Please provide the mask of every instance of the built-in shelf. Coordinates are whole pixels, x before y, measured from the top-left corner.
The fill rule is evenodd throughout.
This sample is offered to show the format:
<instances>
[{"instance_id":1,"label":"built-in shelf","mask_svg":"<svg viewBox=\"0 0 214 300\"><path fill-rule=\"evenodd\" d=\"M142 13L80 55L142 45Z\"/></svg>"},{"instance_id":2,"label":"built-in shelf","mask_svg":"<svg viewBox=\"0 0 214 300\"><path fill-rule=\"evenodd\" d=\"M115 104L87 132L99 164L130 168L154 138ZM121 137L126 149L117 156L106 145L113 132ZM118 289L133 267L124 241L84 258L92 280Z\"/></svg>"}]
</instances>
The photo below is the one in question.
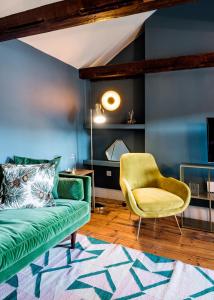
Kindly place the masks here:
<instances>
[{"instance_id":1,"label":"built-in shelf","mask_svg":"<svg viewBox=\"0 0 214 300\"><path fill-rule=\"evenodd\" d=\"M110 124L106 123L104 124L93 124L93 129L105 129L122 130L144 130L145 128L145 124ZM90 129L90 124L86 123L85 126L86 129Z\"/></svg>"},{"instance_id":2,"label":"built-in shelf","mask_svg":"<svg viewBox=\"0 0 214 300\"><path fill-rule=\"evenodd\" d=\"M199 163L196 164L192 163L182 163L180 166L180 168L189 168L204 169L214 169L214 164L212 163L201 164Z\"/></svg>"},{"instance_id":3,"label":"built-in shelf","mask_svg":"<svg viewBox=\"0 0 214 300\"><path fill-rule=\"evenodd\" d=\"M115 167L120 167L120 162L115 161L99 160L93 160L93 165L96 166L100 166ZM91 160L85 160L83 161L84 165L90 165L91 167L92 163Z\"/></svg>"},{"instance_id":4,"label":"built-in shelf","mask_svg":"<svg viewBox=\"0 0 214 300\"><path fill-rule=\"evenodd\" d=\"M201 200L205 200L210 201L208 200L214 201L214 193L203 192L205 193L200 193L198 196L192 195L192 198L195 199Z\"/></svg>"}]
</instances>

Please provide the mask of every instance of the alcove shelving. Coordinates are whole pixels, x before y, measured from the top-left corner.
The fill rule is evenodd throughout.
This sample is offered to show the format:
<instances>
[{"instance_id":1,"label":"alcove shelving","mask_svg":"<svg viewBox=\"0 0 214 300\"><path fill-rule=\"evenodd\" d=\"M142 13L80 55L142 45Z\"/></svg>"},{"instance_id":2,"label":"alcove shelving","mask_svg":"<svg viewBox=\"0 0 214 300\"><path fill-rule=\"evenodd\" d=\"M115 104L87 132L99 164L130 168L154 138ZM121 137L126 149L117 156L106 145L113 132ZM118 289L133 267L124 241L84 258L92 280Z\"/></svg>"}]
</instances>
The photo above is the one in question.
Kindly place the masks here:
<instances>
[{"instance_id":1,"label":"alcove shelving","mask_svg":"<svg viewBox=\"0 0 214 300\"><path fill-rule=\"evenodd\" d=\"M93 165L96 166L111 167L118 168L120 167L120 163L116 161L100 160L93 160ZM84 160L84 164L86 165L90 165L91 167L92 163L91 160Z\"/></svg>"},{"instance_id":2,"label":"alcove shelving","mask_svg":"<svg viewBox=\"0 0 214 300\"><path fill-rule=\"evenodd\" d=\"M93 128L94 130L101 129L101 130L103 129L120 130L144 130L145 128L145 124L109 124L103 123L105 124L93 124ZM86 129L90 129L90 124L88 123L86 123L84 127Z\"/></svg>"},{"instance_id":3,"label":"alcove shelving","mask_svg":"<svg viewBox=\"0 0 214 300\"><path fill-rule=\"evenodd\" d=\"M120 189L119 184L119 162L108 161L105 152L117 139L122 140L125 144L130 152L145 152L145 132L144 99L144 76L143 78L93 82L91 83L90 96L90 101L88 101L88 105L87 112L91 107L95 107L95 103L99 102L103 93L104 92L109 89L115 90L121 95L121 105L118 110L111 112L105 111L106 121L104 124L97 124L93 123L93 150L94 154L93 167L95 171L95 183L96 187L116 189ZM128 116L128 112L134 109L134 116L136 123L132 124L127 124ZM85 129L90 137L90 123L86 117ZM83 162L86 167L91 167L91 161L89 159Z\"/></svg>"},{"instance_id":4,"label":"alcove shelving","mask_svg":"<svg viewBox=\"0 0 214 300\"><path fill-rule=\"evenodd\" d=\"M116 140L122 140L128 148L130 152L145 152L145 78L143 74L140 78L121 79L113 78L110 80L88 81L88 89L85 116L85 128L90 138L90 117L89 110L94 108L96 103L100 103L103 94L109 90L113 90L120 94L121 99L121 103L118 109L110 112L105 110L106 123L102 124L97 124L93 123L93 165L95 172L95 186L105 188L120 189L119 184L119 162L108 161L105 152ZM111 64L115 64L127 61L131 61L137 59L141 59L145 57L144 48L144 32L143 29L140 36L129 46L112 61ZM133 110L134 112L134 118L135 122L132 124L128 124L129 112ZM91 167L91 163L90 158L84 161L84 165L87 167Z\"/></svg>"}]
</instances>

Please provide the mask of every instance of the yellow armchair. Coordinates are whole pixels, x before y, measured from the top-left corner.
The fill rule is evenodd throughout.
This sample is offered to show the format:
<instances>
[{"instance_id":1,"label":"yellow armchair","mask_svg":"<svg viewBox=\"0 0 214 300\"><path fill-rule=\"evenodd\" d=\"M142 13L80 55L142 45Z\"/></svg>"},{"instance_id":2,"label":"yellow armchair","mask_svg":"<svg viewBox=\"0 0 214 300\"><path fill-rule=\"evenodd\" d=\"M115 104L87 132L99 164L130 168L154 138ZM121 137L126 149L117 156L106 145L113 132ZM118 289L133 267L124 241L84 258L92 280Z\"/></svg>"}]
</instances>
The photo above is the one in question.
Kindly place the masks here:
<instances>
[{"instance_id":1,"label":"yellow armchair","mask_svg":"<svg viewBox=\"0 0 214 300\"><path fill-rule=\"evenodd\" d=\"M138 240L140 230L141 220L143 218L156 218L174 216L181 234L181 230L176 215L183 212L188 206L190 202L191 195L189 187L185 183L173 178L166 178L161 174L154 158L150 153L129 153L121 156L120 165L120 186L130 211L139 216L139 221L137 235Z\"/></svg>"}]
</instances>

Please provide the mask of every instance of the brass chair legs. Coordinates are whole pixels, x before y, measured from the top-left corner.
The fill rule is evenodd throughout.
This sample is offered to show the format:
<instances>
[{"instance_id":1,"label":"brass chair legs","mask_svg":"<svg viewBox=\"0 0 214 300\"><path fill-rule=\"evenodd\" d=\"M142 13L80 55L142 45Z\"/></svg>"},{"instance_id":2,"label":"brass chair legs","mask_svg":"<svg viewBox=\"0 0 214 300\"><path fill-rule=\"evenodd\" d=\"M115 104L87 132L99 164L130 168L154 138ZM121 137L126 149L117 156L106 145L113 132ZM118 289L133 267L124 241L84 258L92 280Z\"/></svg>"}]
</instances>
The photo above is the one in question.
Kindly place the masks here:
<instances>
[{"instance_id":1,"label":"brass chair legs","mask_svg":"<svg viewBox=\"0 0 214 300\"><path fill-rule=\"evenodd\" d=\"M139 217L138 227L137 234L137 241L139 238L139 236L141 224L141 217Z\"/></svg>"},{"instance_id":2,"label":"brass chair legs","mask_svg":"<svg viewBox=\"0 0 214 300\"><path fill-rule=\"evenodd\" d=\"M180 226L176 215L175 214L175 219L180 232L180 235L182 235L181 227Z\"/></svg>"}]
</instances>

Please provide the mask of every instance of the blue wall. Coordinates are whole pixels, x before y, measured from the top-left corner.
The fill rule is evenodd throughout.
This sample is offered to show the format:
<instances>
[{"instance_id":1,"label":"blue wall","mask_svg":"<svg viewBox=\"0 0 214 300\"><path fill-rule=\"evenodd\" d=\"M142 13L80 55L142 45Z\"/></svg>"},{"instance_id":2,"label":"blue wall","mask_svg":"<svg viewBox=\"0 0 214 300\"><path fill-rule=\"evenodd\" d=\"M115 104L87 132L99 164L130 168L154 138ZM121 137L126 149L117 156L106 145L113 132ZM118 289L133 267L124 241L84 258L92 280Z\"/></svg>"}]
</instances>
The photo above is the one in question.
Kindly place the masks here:
<instances>
[{"instance_id":1,"label":"blue wall","mask_svg":"<svg viewBox=\"0 0 214 300\"><path fill-rule=\"evenodd\" d=\"M0 44L0 163L4 162L8 156L12 157L14 154L24 156L28 156L36 158L51 158L59 154L63 157L61 165L61 169L67 167L69 159L71 153L76 153L79 162L87 156L87 141L83 128L84 82L79 80L77 70L33 48L19 41L11 41Z\"/></svg>"},{"instance_id":2,"label":"blue wall","mask_svg":"<svg viewBox=\"0 0 214 300\"><path fill-rule=\"evenodd\" d=\"M210 116L214 116L214 68L207 69L189 70L146 75L146 102L145 106L146 112L146 138L145 136L146 151L153 153L162 169L166 175L178 175L178 167L181 162L192 162L207 163L206 117ZM190 54L209 52L214 52L214 5L213 0L203 0L194 4L184 5L158 11L146 22L146 58L159 58Z\"/></svg>"}]
</instances>

